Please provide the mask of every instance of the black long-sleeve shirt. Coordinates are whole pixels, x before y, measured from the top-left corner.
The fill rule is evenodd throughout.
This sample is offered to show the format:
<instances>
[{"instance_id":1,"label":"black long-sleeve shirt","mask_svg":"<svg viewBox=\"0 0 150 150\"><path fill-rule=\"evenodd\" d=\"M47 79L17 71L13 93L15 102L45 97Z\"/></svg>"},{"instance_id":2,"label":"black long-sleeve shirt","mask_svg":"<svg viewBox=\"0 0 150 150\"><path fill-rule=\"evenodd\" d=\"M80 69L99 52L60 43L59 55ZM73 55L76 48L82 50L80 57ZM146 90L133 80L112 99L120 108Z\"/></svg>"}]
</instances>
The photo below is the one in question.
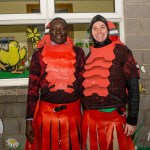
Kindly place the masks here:
<instances>
[{"instance_id":1,"label":"black long-sleeve shirt","mask_svg":"<svg viewBox=\"0 0 150 150\"><path fill-rule=\"evenodd\" d=\"M85 55L83 50L79 47L75 46L73 46L73 50L74 50L76 54L75 58L76 60L75 67L75 71L74 75L76 79L73 83L73 87L74 91L72 93L68 93L63 90L58 90L54 92L50 91L48 87L48 82L45 78L47 74L45 70L46 66L46 65L42 60L43 57L41 53L42 51L42 49L37 50L33 55L32 58L30 68L29 81L27 99L27 104L26 119L28 119L33 118L38 98L39 99L47 102L59 104L60 103L69 103L75 101L80 98L82 91L82 83L83 79L82 76L84 68L85 59Z\"/></svg>"}]
</instances>

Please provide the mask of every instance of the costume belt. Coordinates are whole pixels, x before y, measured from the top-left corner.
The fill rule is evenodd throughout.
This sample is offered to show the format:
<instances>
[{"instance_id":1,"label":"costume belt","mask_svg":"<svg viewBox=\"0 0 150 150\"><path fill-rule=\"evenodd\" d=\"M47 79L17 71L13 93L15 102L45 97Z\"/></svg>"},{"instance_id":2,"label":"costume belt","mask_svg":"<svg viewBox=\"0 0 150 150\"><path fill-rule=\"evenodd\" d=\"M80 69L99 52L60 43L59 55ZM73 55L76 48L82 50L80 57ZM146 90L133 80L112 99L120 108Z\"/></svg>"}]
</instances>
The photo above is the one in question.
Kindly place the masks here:
<instances>
[{"instance_id":1,"label":"costume belt","mask_svg":"<svg viewBox=\"0 0 150 150\"><path fill-rule=\"evenodd\" d=\"M65 114L70 115L67 113L75 114L79 112L80 112L80 100L77 100L77 101L69 103L61 104L57 104L41 101L39 101L39 111L42 111L44 113L48 112L50 113L61 114Z\"/></svg>"}]
</instances>

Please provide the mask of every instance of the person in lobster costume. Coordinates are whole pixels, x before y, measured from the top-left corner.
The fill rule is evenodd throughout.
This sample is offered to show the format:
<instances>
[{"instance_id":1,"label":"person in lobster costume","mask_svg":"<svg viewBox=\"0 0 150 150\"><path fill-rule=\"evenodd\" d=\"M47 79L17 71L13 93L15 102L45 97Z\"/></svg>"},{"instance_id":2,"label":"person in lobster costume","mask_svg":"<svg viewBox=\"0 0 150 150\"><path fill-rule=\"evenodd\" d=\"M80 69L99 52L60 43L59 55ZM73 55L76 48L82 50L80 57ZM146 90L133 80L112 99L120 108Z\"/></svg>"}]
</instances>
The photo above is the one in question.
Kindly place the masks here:
<instances>
[{"instance_id":1,"label":"person in lobster costume","mask_svg":"<svg viewBox=\"0 0 150 150\"><path fill-rule=\"evenodd\" d=\"M104 17L100 15L96 15L91 21L89 29L90 34L94 44L95 45L90 47L90 51L86 58L85 71L83 75L85 79L84 80L83 85L84 89L82 101L84 110L83 114L82 131L82 150L88 149L93 150L134 150L134 145L132 141L131 136L136 129L136 127L139 109L139 85L138 81L139 77L139 71L137 67L137 64L130 49L121 42L117 34L115 26L112 22L108 22ZM125 107L128 103L128 114L126 119L126 114Z\"/></svg>"},{"instance_id":2,"label":"person in lobster costume","mask_svg":"<svg viewBox=\"0 0 150 150\"><path fill-rule=\"evenodd\" d=\"M29 80L27 100L26 125L26 135L27 139L26 144L26 150L81 150L81 108L80 99L82 92L82 84L83 78L82 76L84 68L85 62L85 55L83 50L79 47L73 45L73 41L67 36L68 32L68 26L65 20L61 18L57 17L52 20L48 26L49 30L49 34L45 34L42 40L37 44L37 50L33 54L30 67Z\"/></svg>"}]
</instances>

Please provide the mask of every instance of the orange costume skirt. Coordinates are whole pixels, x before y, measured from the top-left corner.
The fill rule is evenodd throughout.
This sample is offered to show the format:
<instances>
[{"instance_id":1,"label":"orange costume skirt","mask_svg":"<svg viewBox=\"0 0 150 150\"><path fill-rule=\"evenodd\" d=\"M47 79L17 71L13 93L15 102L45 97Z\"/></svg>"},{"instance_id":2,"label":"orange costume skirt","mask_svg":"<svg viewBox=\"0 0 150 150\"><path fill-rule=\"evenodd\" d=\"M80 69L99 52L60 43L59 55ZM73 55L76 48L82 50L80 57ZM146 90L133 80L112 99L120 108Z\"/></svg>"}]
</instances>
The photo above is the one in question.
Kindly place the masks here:
<instances>
[{"instance_id":1,"label":"orange costume skirt","mask_svg":"<svg viewBox=\"0 0 150 150\"><path fill-rule=\"evenodd\" d=\"M82 150L106 150L135 150L134 145L130 136L126 136L124 133L124 126L126 122L125 116L121 116L116 110L112 112L101 112L98 110L85 110L83 115L82 132Z\"/></svg>"},{"instance_id":2,"label":"orange costume skirt","mask_svg":"<svg viewBox=\"0 0 150 150\"><path fill-rule=\"evenodd\" d=\"M78 99L77 101L67 104L54 104L46 102L40 101L39 104L33 123L33 126L35 134L35 139L33 144L30 144L27 140L26 145L26 150L76 150L80 150L81 148L81 107L80 102Z\"/></svg>"}]
</instances>

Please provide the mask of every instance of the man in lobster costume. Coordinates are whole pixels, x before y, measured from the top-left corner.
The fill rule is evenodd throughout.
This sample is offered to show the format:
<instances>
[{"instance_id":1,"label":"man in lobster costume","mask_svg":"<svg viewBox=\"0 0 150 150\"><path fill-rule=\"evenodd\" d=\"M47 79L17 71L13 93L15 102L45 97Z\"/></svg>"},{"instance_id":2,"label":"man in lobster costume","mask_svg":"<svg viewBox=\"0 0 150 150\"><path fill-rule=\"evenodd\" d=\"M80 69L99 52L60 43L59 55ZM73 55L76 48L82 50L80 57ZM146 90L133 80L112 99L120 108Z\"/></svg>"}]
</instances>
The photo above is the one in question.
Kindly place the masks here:
<instances>
[{"instance_id":1,"label":"man in lobster costume","mask_svg":"<svg viewBox=\"0 0 150 150\"><path fill-rule=\"evenodd\" d=\"M83 79L82 76L84 67L85 57L84 51L80 48L76 46L73 46L73 41L67 36L68 30L68 26L65 20L61 18L54 18L50 23L49 29L49 34L45 34L42 40L38 43L37 47L37 51L33 54L30 67L29 82L27 99L26 128L26 135L27 139L26 146L26 150L79 150L81 149L81 118L80 99L82 91L82 83Z\"/></svg>"},{"instance_id":2,"label":"man in lobster costume","mask_svg":"<svg viewBox=\"0 0 150 150\"><path fill-rule=\"evenodd\" d=\"M137 121L139 108L139 86L138 82L139 76L138 68L135 66L137 65L130 49L125 46L119 39L117 36L118 32L113 32L116 30L114 24L108 22L104 17L100 15L96 15L91 21L89 30L94 43L94 47L90 47L90 52L87 57L85 67L85 71L83 75L85 79L83 83L84 88L84 96L82 100L84 109L83 117L82 130L82 150L88 149L93 150L134 150L134 145L130 137L134 132L136 128ZM125 111L125 107L128 103L128 115L126 120Z\"/></svg>"}]
</instances>

